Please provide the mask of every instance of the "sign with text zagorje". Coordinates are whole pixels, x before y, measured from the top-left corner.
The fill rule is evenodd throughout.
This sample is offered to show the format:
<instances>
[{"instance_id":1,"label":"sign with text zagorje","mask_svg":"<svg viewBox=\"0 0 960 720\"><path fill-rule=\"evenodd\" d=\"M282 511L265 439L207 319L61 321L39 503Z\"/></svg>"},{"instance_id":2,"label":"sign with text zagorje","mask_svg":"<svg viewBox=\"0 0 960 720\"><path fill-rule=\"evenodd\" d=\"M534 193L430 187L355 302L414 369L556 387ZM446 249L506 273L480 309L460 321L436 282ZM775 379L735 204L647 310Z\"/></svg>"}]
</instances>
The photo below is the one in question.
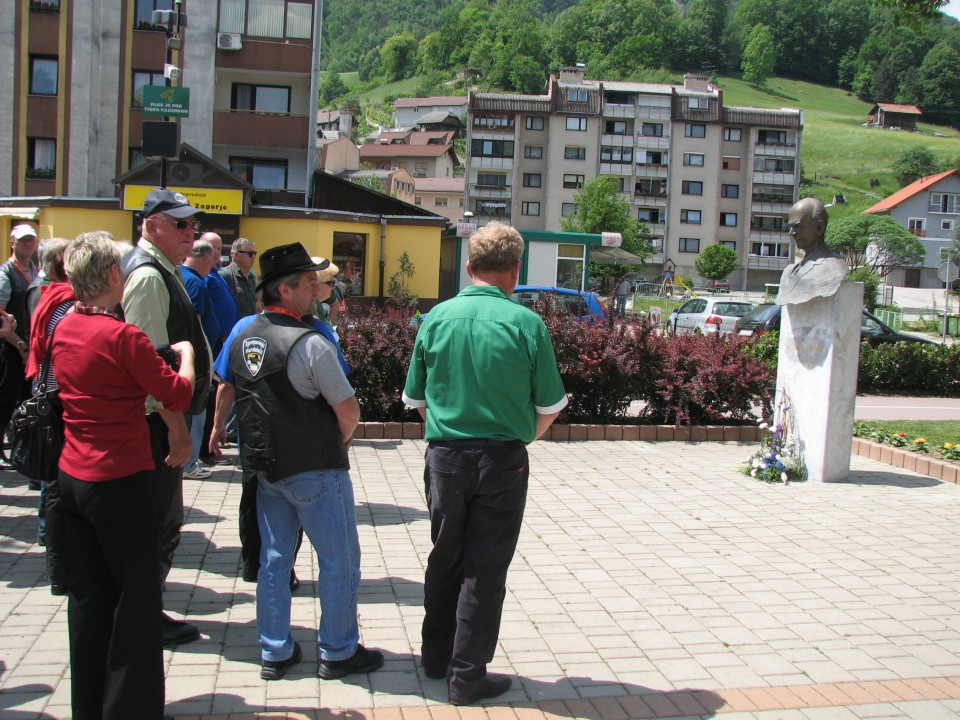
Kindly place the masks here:
<instances>
[{"instance_id":1,"label":"sign with text zagorje","mask_svg":"<svg viewBox=\"0 0 960 720\"><path fill-rule=\"evenodd\" d=\"M182 117L189 117L190 88L182 87L152 86L143 86L142 91L142 107L144 115Z\"/></svg>"}]
</instances>

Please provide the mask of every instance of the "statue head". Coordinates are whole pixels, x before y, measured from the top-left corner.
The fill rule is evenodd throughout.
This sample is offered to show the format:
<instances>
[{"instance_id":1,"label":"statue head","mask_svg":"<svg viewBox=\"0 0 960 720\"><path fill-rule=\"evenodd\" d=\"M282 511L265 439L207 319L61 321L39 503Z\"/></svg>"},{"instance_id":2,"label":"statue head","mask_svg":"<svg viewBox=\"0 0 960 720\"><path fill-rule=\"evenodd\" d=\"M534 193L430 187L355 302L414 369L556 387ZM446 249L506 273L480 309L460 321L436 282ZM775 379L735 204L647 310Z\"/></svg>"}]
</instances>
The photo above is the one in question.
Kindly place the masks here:
<instances>
[{"instance_id":1,"label":"statue head","mask_svg":"<svg viewBox=\"0 0 960 720\"><path fill-rule=\"evenodd\" d=\"M789 236L794 242L797 250L802 250L805 254L809 254L811 250L819 248L825 249L824 237L827 224L827 215L826 210L822 202L814 198L804 198L792 206L788 213Z\"/></svg>"}]
</instances>

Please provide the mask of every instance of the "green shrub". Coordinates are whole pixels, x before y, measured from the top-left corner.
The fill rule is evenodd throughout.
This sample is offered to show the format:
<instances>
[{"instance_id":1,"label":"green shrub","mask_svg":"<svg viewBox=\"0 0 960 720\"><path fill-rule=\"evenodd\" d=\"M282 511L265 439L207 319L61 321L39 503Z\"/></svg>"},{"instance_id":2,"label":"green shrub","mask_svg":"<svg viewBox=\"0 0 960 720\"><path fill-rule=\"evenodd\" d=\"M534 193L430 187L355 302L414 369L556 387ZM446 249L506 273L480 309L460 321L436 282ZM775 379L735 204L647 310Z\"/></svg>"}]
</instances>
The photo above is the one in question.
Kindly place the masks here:
<instances>
[{"instance_id":1,"label":"green shrub","mask_svg":"<svg viewBox=\"0 0 960 720\"><path fill-rule=\"evenodd\" d=\"M883 344L873 348L862 342L860 352L858 392L888 392L930 394L956 398L960 392L960 345L947 346L917 343L903 343Z\"/></svg>"}]
</instances>

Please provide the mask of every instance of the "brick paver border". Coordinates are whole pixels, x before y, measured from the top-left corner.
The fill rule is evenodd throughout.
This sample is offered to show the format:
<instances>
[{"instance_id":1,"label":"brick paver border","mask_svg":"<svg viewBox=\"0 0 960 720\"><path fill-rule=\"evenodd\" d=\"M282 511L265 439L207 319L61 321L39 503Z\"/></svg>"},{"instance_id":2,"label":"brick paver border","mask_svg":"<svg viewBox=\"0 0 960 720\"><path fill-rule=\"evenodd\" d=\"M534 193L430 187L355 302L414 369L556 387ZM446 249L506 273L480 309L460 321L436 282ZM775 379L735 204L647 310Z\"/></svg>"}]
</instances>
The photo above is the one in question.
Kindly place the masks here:
<instances>
[{"instance_id":1,"label":"brick paver border","mask_svg":"<svg viewBox=\"0 0 960 720\"><path fill-rule=\"evenodd\" d=\"M741 712L757 712L883 704L924 700L960 700L960 676L897 680L829 683L709 691L692 689L576 700L512 703L457 708L446 705L368 709L319 709L312 711L277 711L207 715L176 715L177 720L562 720L650 720Z\"/></svg>"}]
</instances>

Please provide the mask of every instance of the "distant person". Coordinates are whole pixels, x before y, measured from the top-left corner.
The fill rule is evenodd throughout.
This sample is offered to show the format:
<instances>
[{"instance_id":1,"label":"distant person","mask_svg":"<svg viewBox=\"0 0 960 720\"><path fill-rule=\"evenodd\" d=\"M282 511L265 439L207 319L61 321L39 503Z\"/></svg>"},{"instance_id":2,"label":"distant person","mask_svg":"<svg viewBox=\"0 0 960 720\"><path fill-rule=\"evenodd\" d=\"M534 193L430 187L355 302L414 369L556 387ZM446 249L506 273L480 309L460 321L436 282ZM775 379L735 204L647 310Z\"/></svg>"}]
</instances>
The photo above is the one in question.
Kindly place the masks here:
<instances>
[{"instance_id":1,"label":"distant person","mask_svg":"<svg viewBox=\"0 0 960 720\"><path fill-rule=\"evenodd\" d=\"M232 244L231 251L232 262L219 273L226 283L236 303L238 312L238 319L257 313L256 280L252 269L257 255L257 251L253 242L245 238L239 238Z\"/></svg>"},{"instance_id":2,"label":"distant person","mask_svg":"<svg viewBox=\"0 0 960 720\"><path fill-rule=\"evenodd\" d=\"M507 574L521 530L529 473L529 461L526 445L545 433L567 402L551 340L541 317L510 300L518 279L524 243L516 229L494 222L479 229L469 240L467 270L474 282L454 298L436 305L419 329L403 394L404 402L418 410L426 425L425 493L429 507L433 545L425 573L422 663L427 678L446 679L450 703L465 705L504 694L512 686L511 678L487 674L487 664L493 659L498 639Z\"/></svg>"},{"instance_id":3,"label":"distant person","mask_svg":"<svg viewBox=\"0 0 960 720\"><path fill-rule=\"evenodd\" d=\"M788 212L789 236L794 241L796 250L803 252L803 257L785 268L781 277L779 291L775 301L779 305L804 303L819 297L829 297L836 293L849 271L849 266L826 246L824 238L827 224L827 212L822 202L814 198L805 198L793 205Z\"/></svg>"},{"instance_id":4,"label":"distant person","mask_svg":"<svg viewBox=\"0 0 960 720\"><path fill-rule=\"evenodd\" d=\"M616 287L616 305L614 309L614 315L619 315L625 318L627 298L630 292L631 286L630 282L624 274L621 278Z\"/></svg>"}]
</instances>

